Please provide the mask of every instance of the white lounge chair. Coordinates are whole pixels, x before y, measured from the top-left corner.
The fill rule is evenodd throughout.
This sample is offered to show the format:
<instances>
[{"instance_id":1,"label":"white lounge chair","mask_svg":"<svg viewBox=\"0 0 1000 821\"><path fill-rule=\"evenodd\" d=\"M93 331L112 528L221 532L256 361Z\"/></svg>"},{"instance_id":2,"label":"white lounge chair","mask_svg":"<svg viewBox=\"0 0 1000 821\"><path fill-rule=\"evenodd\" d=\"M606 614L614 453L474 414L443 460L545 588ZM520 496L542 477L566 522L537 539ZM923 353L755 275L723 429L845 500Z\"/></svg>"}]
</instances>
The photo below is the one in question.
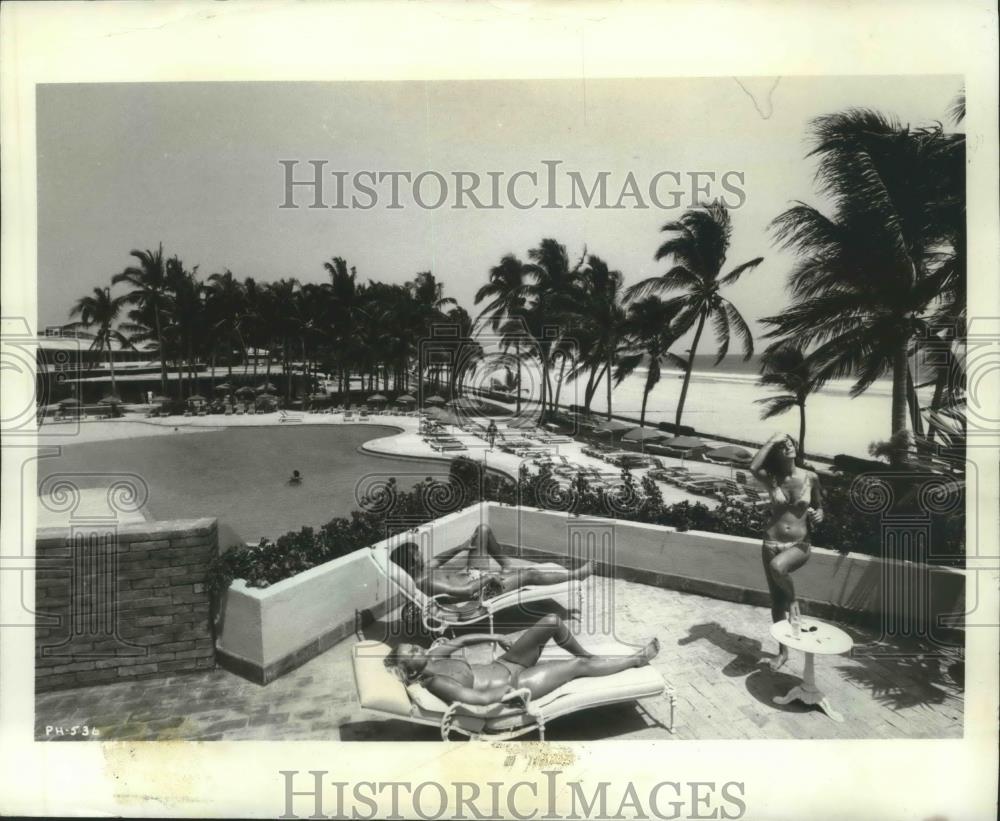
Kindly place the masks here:
<instances>
[{"instance_id":1,"label":"white lounge chair","mask_svg":"<svg viewBox=\"0 0 1000 821\"><path fill-rule=\"evenodd\" d=\"M450 629L488 621L490 632L494 630L494 617L496 613L511 607L551 600L561 604L569 610L582 608L583 583L569 581L548 585L527 585L491 598L468 602L448 603L440 600L448 597L442 593L432 597L420 589L409 575L390 558L390 547L369 547L370 557L390 587L390 592L398 592L404 596L408 604L418 612L423 626L429 632L440 634ZM536 567L561 567L553 563L538 563Z\"/></svg>"},{"instance_id":2,"label":"white lounge chair","mask_svg":"<svg viewBox=\"0 0 1000 821\"><path fill-rule=\"evenodd\" d=\"M512 693L523 701L519 706L509 700L482 707L459 702L448 705L418 683L405 684L385 666L385 658L391 648L385 643L370 640L357 643L352 652L355 681L361 706L365 709L414 723L439 728L443 740L447 741L453 732L478 740L509 740L537 730L544 742L547 722L566 714L600 706L657 697L667 697L669 714L667 729L672 732L676 699L674 691L652 665L628 669L610 676L575 679L539 699L532 699L526 688ZM568 654L559 648L551 647L543 650L543 658L565 658ZM630 652L635 650L620 647L615 652Z\"/></svg>"}]
</instances>

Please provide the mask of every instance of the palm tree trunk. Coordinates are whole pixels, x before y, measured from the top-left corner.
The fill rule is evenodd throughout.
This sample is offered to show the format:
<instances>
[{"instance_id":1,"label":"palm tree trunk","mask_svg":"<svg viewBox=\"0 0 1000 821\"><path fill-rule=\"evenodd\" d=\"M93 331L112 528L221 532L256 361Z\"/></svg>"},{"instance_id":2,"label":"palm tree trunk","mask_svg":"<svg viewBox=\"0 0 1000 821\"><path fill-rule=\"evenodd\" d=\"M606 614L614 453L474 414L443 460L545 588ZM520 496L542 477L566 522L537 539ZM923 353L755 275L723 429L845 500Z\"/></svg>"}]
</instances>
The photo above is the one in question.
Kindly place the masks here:
<instances>
[{"instance_id":1,"label":"palm tree trunk","mask_svg":"<svg viewBox=\"0 0 1000 821\"><path fill-rule=\"evenodd\" d=\"M681 393L678 403L675 419L675 426L680 426L685 403L697 348L705 323L707 314L703 312L700 316L688 361Z\"/></svg>"},{"instance_id":2,"label":"palm tree trunk","mask_svg":"<svg viewBox=\"0 0 1000 821\"><path fill-rule=\"evenodd\" d=\"M613 379L612 358L610 353L609 353L606 365L606 392L607 414L607 419L610 421L612 417L612 383Z\"/></svg>"},{"instance_id":3,"label":"palm tree trunk","mask_svg":"<svg viewBox=\"0 0 1000 821\"><path fill-rule=\"evenodd\" d=\"M517 376L515 389L516 391L516 413L520 416L521 410L521 399L522 365L521 361L519 341L515 341L515 354L517 362Z\"/></svg>"},{"instance_id":4,"label":"palm tree trunk","mask_svg":"<svg viewBox=\"0 0 1000 821\"><path fill-rule=\"evenodd\" d=\"M907 400L909 409L911 428L915 436L923 436L923 427L918 395L917 395L913 378L912 371L908 363L906 372L907 382Z\"/></svg>"},{"instance_id":5,"label":"palm tree trunk","mask_svg":"<svg viewBox=\"0 0 1000 821\"><path fill-rule=\"evenodd\" d=\"M116 383L113 358L110 343L107 349L111 383L111 393L113 396L117 396Z\"/></svg>"},{"instance_id":6,"label":"palm tree trunk","mask_svg":"<svg viewBox=\"0 0 1000 821\"><path fill-rule=\"evenodd\" d=\"M651 391L651 386L647 384L644 390L640 418L640 427L644 427L646 414L648 397Z\"/></svg>"},{"instance_id":7,"label":"palm tree trunk","mask_svg":"<svg viewBox=\"0 0 1000 821\"><path fill-rule=\"evenodd\" d=\"M584 400L584 411L589 414L592 398L595 391L596 381L598 370L596 366L591 366L587 383L585 387Z\"/></svg>"},{"instance_id":8,"label":"palm tree trunk","mask_svg":"<svg viewBox=\"0 0 1000 821\"><path fill-rule=\"evenodd\" d=\"M556 389L553 405L553 410L556 411L559 406L559 402L566 364L566 358L564 355L561 360L559 375L557 380Z\"/></svg>"},{"instance_id":9,"label":"palm tree trunk","mask_svg":"<svg viewBox=\"0 0 1000 821\"><path fill-rule=\"evenodd\" d=\"M898 342L893 359L893 381L891 415L891 435L907 430L907 410L908 340L903 339ZM895 448L891 458L892 464L899 464L905 461L905 445Z\"/></svg>"},{"instance_id":10,"label":"palm tree trunk","mask_svg":"<svg viewBox=\"0 0 1000 821\"><path fill-rule=\"evenodd\" d=\"M300 339L303 361L302 366L303 370L302 375L302 395L304 399L307 394L308 366L308 362L305 337L301 337Z\"/></svg>"},{"instance_id":11,"label":"palm tree trunk","mask_svg":"<svg viewBox=\"0 0 1000 821\"><path fill-rule=\"evenodd\" d=\"M167 378L166 363L159 312L158 306L154 303L154 312L155 328L157 336L158 352L161 365L161 395L167 396Z\"/></svg>"},{"instance_id":12,"label":"palm tree trunk","mask_svg":"<svg viewBox=\"0 0 1000 821\"><path fill-rule=\"evenodd\" d=\"M806 411L805 413L805 403L804 401L799 404L800 415L799 438L798 446L797 463L800 467L804 465L805 459Z\"/></svg>"}]
</instances>

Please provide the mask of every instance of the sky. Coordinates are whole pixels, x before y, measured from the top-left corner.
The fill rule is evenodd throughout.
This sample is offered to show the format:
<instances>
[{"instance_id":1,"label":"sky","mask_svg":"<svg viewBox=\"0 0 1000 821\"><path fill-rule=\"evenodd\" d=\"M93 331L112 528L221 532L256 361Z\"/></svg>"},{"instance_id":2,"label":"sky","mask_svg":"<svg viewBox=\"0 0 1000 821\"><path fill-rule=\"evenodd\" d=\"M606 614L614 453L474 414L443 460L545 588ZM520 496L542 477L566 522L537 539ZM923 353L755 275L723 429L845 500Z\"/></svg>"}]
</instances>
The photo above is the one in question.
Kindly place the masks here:
<instances>
[{"instance_id":1,"label":"sky","mask_svg":"<svg viewBox=\"0 0 1000 821\"><path fill-rule=\"evenodd\" d=\"M666 235L660 229L705 195L691 194L689 172L742 172L745 201L732 211L733 235L726 269L760 255L765 262L725 291L758 335L761 317L776 313L788 302L785 285L795 257L775 245L767 224L796 199L822 206L808 153L812 118L852 107L872 107L915 126L943 120L962 83L959 77L896 76L431 82L77 84L37 87L39 326L65 323L72 302L132 263L129 250L163 247L205 278L221 270L263 281L292 276L305 283L326 280L323 262L340 255L357 268L360 278L402 283L430 269L460 303L475 315L474 294L504 253L522 256L545 236L557 238L575 261L585 248L623 273L627 286L667 270L653 256ZM296 192L297 208L282 209L285 170L279 161L294 159L297 179L312 173L308 160L326 160L325 171L378 171L439 172L450 182L449 202L441 209L420 209L403 181L398 209L389 208L389 182L377 186L381 198L375 208L311 209L309 192ZM544 161L560 161L557 201L569 202L567 171L578 171L588 186L606 170L611 205L632 172L648 209L627 198L624 209L512 207L503 191L511 174L521 169L545 175ZM453 209L456 170L480 174L479 200L490 203L489 172L502 172L501 209ZM649 180L663 170L682 174L677 208L658 208L648 198ZM662 177L659 200L669 207L675 178ZM521 178L516 192L522 202L532 199L528 180ZM437 185L429 178L421 190L425 201L436 199ZM335 200L334 177L328 176L323 187L327 205ZM735 203L736 196L714 185L710 191Z\"/></svg>"}]
</instances>

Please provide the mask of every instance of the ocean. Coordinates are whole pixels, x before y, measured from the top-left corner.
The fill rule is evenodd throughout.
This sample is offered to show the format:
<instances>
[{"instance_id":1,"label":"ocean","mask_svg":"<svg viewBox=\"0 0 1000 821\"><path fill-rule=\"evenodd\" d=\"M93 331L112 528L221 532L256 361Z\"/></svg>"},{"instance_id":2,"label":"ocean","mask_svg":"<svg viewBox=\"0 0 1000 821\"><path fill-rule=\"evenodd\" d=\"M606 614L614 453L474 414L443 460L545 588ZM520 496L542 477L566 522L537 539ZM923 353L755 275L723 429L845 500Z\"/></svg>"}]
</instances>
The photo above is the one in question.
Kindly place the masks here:
<instances>
[{"instance_id":1,"label":"ocean","mask_svg":"<svg viewBox=\"0 0 1000 821\"><path fill-rule=\"evenodd\" d=\"M767 420L761 420L762 406L754 401L778 393L758 385L760 362L758 355L745 362L738 356L730 356L713 368L714 355L697 355L681 422L704 435L716 434L761 443L776 431L786 432L798 440L799 416L797 408ZM830 458L841 453L867 458L869 443L889 438L890 433L891 381L887 378L877 381L861 396L853 399L849 394L854 379L834 379L807 400L805 451L809 454ZM673 422L682 384L682 372L664 366L660 382L649 395L646 418L648 425L663 421ZM642 365L612 392L612 412L617 415L639 418L647 369ZM583 404L585 379L564 384L559 399L560 405ZM603 382L592 400L591 409L599 413L607 411L606 388ZM524 383L535 382L531 375L525 374ZM923 405L931 398L922 394Z\"/></svg>"}]
</instances>

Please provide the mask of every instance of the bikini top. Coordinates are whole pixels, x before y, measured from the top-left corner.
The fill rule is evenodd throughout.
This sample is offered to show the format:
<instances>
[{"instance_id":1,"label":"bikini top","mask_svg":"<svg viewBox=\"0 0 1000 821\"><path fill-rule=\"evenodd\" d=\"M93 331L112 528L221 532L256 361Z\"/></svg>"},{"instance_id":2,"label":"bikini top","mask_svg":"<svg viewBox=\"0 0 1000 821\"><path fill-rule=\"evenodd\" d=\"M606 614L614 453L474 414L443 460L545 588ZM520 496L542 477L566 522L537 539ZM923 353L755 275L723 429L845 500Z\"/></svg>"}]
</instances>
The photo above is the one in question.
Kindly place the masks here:
<instances>
[{"instance_id":1,"label":"bikini top","mask_svg":"<svg viewBox=\"0 0 1000 821\"><path fill-rule=\"evenodd\" d=\"M800 495L796 498L790 500L780 486L776 485L770 488L770 494L772 501L778 504L787 504L785 503L797 504L805 501L811 504L812 488L812 483L813 479L811 473L805 471Z\"/></svg>"}]
</instances>

